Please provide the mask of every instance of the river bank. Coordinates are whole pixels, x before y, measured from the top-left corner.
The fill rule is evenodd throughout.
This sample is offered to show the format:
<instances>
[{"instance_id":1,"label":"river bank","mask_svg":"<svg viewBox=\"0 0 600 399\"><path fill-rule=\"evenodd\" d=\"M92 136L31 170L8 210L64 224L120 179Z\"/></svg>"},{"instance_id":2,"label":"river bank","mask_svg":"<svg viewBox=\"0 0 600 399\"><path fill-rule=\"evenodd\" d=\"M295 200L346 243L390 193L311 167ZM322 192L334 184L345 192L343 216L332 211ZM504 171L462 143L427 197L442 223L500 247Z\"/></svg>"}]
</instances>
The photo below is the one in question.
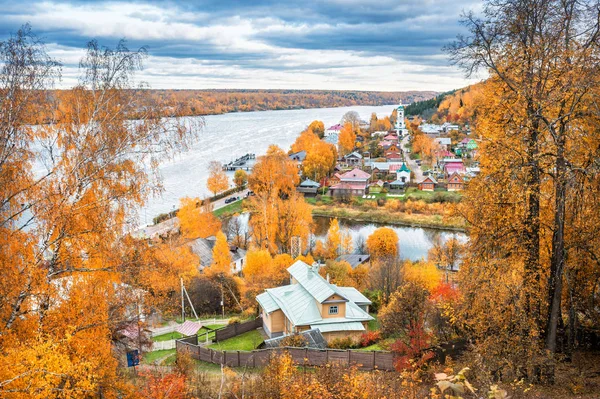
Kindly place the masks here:
<instances>
[{"instance_id":1,"label":"river bank","mask_svg":"<svg viewBox=\"0 0 600 399\"><path fill-rule=\"evenodd\" d=\"M366 210L349 207L342 207L334 205L323 205L319 206L313 206L312 212L312 216L333 217L340 219L345 219L360 223L371 223L424 228L444 230L459 232L466 232L466 223L464 219L459 217L439 215L440 214L429 215L401 212L391 212L386 209L372 209Z\"/></svg>"}]
</instances>

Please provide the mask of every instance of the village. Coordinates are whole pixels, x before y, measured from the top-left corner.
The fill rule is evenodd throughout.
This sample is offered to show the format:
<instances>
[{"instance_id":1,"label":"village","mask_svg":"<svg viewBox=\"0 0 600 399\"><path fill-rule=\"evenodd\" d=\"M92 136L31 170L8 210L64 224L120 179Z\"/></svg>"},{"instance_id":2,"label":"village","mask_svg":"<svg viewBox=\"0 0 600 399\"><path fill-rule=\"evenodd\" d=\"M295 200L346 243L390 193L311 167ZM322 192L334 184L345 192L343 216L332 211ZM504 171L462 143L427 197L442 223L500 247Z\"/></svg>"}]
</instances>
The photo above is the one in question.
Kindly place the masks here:
<instances>
[{"instance_id":1,"label":"village","mask_svg":"<svg viewBox=\"0 0 600 399\"><path fill-rule=\"evenodd\" d=\"M211 178L216 181L224 173L233 173L235 188L222 183L220 188L225 195L216 192L212 202L201 201L199 213L206 216L207 212L230 215L226 234L194 233L182 242L199 259L198 270L211 279L217 278L216 290L200 294L194 286L181 285L181 317L166 324L162 317L149 319L151 339L145 359L156 364L174 361L173 356L188 352L196 361L240 367L258 367L268 362L268 350L286 346L301 347L316 351L310 364L317 366L328 363L321 355L339 357L349 365L360 360L365 369L394 369L394 356L390 351L391 335L382 333L378 313L382 305L400 284L400 275L410 270L413 280L430 289L454 290L460 255L460 243L454 239L439 245L428 258L416 263L399 261L398 239L393 231L383 227L377 231L364 243L353 242L335 218L330 224L325 241L315 241L301 232L291 233L286 253L270 254L259 246L260 233L250 232L252 218L258 218L248 204L260 200L264 193L251 191L253 175L259 174L265 163L289 173L285 179L296 180L294 189L285 196L297 196L302 202L329 198L335 203L389 199L395 202L412 193L460 192L477 173L477 144L468 128L448 123L438 125L422 123L418 117L405 118L405 106L399 105L390 115L380 119L373 115L369 124L352 111L344 115L340 123L325 129L322 122L314 121L298 137L289 152L257 156L249 154L226 164L213 163ZM185 237L185 219L191 205L182 203L182 207L165 220L137 232L138 237L156 242L169 241L174 237ZM238 225L241 211L251 212L247 227ZM319 148L336 157L317 157L317 164L310 163ZM378 273L391 274L395 282L376 282ZM378 255L378 240L388 241L390 248ZM215 305L205 308L198 301L199 295ZM243 280L246 294L242 293L238 283L230 278ZM234 357L228 350L238 351Z\"/></svg>"},{"instance_id":2,"label":"village","mask_svg":"<svg viewBox=\"0 0 600 399\"><path fill-rule=\"evenodd\" d=\"M344 126L340 123L325 129L323 140L336 146L340 156L336 163L333 175L325 177L317 182L306 175L297 190L307 195L328 195L334 197L360 196L364 198L375 198L385 194L389 197L403 196L410 187L423 191L462 191L465 184L479 173L477 158L477 141L473 138L469 127L462 128L455 124L446 123L439 125L428 123L414 125L415 118L404 119L404 107L400 104L391 116L394 121L394 128L386 131L374 131L369 123L362 120L358 122L358 127L352 126L356 135L355 147L348 154L339 146L339 137ZM300 168L306 156L306 151L301 151L288 155ZM428 142L425 147L415 151L413 142L418 135L423 136L418 140Z\"/></svg>"}]
</instances>

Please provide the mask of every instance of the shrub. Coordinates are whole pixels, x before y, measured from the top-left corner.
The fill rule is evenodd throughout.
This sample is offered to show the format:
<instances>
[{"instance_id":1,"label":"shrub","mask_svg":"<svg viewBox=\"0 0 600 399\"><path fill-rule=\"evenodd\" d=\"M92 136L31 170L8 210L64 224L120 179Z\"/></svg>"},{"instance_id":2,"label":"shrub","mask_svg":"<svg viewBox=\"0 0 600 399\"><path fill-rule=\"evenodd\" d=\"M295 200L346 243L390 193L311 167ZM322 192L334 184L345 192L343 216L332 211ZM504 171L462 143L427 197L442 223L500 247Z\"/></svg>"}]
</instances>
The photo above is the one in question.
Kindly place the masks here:
<instances>
[{"instance_id":1,"label":"shrub","mask_svg":"<svg viewBox=\"0 0 600 399\"><path fill-rule=\"evenodd\" d=\"M348 349L355 348L356 344L352 337L345 337L343 338L336 338L329 342L328 347L334 349Z\"/></svg>"},{"instance_id":2,"label":"shrub","mask_svg":"<svg viewBox=\"0 0 600 399\"><path fill-rule=\"evenodd\" d=\"M366 347L374 344L380 340L381 338L381 333L378 331L367 331L361 335L359 343L360 347Z\"/></svg>"},{"instance_id":3,"label":"shrub","mask_svg":"<svg viewBox=\"0 0 600 399\"><path fill-rule=\"evenodd\" d=\"M240 318L236 317L232 317L231 319L230 317L228 324L230 325L234 324L238 324L242 322L241 321Z\"/></svg>"},{"instance_id":4,"label":"shrub","mask_svg":"<svg viewBox=\"0 0 600 399\"><path fill-rule=\"evenodd\" d=\"M286 336L286 337L282 339L279 346L282 347L303 347L307 346L307 341L305 337L299 334L294 334L292 335Z\"/></svg>"},{"instance_id":5,"label":"shrub","mask_svg":"<svg viewBox=\"0 0 600 399\"><path fill-rule=\"evenodd\" d=\"M386 201L386 199L384 198L378 198L377 201L377 205L380 207L385 205Z\"/></svg>"}]
</instances>

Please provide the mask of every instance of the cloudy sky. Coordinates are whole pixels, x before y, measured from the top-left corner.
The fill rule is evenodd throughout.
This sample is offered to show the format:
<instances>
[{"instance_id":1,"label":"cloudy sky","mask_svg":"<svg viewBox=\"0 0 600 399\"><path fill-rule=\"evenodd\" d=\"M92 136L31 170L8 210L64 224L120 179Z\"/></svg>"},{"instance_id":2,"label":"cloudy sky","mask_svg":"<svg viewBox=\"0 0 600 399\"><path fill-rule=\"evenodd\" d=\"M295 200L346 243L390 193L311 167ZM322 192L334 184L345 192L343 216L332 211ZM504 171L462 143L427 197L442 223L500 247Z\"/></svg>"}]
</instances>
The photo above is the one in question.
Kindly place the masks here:
<instances>
[{"instance_id":1,"label":"cloudy sky","mask_svg":"<svg viewBox=\"0 0 600 399\"><path fill-rule=\"evenodd\" d=\"M100 44L114 47L119 39L126 38L131 49L147 45L150 55L140 77L154 88L274 88L362 90L432 90L441 91L461 87L470 83L459 70L451 65L441 48L463 31L458 21L463 10L478 10L481 1L469 0L339 0L303 1L259 0L169 1L0 1L0 41L29 21L38 36L43 38L51 55L64 64L62 86L71 86L78 76L77 65L87 41L97 39Z\"/></svg>"}]
</instances>

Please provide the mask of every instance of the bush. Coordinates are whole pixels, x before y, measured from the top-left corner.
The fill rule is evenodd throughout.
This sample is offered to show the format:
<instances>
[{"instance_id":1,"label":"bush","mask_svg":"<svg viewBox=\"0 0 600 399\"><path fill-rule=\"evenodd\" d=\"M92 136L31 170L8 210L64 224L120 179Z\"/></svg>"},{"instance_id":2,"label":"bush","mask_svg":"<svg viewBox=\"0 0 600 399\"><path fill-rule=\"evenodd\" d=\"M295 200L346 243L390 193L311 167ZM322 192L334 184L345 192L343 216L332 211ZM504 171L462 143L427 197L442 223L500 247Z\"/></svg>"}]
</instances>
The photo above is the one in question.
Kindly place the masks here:
<instances>
[{"instance_id":1,"label":"bush","mask_svg":"<svg viewBox=\"0 0 600 399\"><path fill-rule=\"evenodd\" d=\"M299 334L295 334L287 336L286 337L282 339L279 346L282 347L298 347L298 348L307 346L307 341L305 337Z\"/></svg>"},{"instance_id":2,"label":"bush","mask_svg":"<svg viewBox=\"0 0 600 399\"><path fill-rule=\"evenodd\" d=\"M377 201L377 205L380 207L385 205L386 201L386 199L384 198L378 198Z\"/></svg>"},{"instance_id":3,"label":"bush","mask_svg":"<svg viewBox=\"0 0 600 399\"><path fill-rule=\"evenodd\" d=\"M359 342L359 346L362 347L366 347L374 344L380 340L381 338L381 333L378 331L367 331L361 335Z\"/></svg>"},{"instance_id":4,"label":"bush","mask_svg":"<svg viewBox=\"0 0 600 399\"><path fill-rule=\"evenodd\" d=\"M242 322L241 321L240 318L236 317L233 317L229 319L228 325L238 324Z\"/></svg>"},{"instance_id":5,"label":"bush","mask_svg":"<svg viewBox=\"0 0 600 399\"><path fill-rule=\"evenodd\" d=\"M328 347L334 349L351 349L356 347L356 343L353 339L352 337L345 337L343 338L338 338L334 339L328 343Z\"/></svg>"}]
</instances>

